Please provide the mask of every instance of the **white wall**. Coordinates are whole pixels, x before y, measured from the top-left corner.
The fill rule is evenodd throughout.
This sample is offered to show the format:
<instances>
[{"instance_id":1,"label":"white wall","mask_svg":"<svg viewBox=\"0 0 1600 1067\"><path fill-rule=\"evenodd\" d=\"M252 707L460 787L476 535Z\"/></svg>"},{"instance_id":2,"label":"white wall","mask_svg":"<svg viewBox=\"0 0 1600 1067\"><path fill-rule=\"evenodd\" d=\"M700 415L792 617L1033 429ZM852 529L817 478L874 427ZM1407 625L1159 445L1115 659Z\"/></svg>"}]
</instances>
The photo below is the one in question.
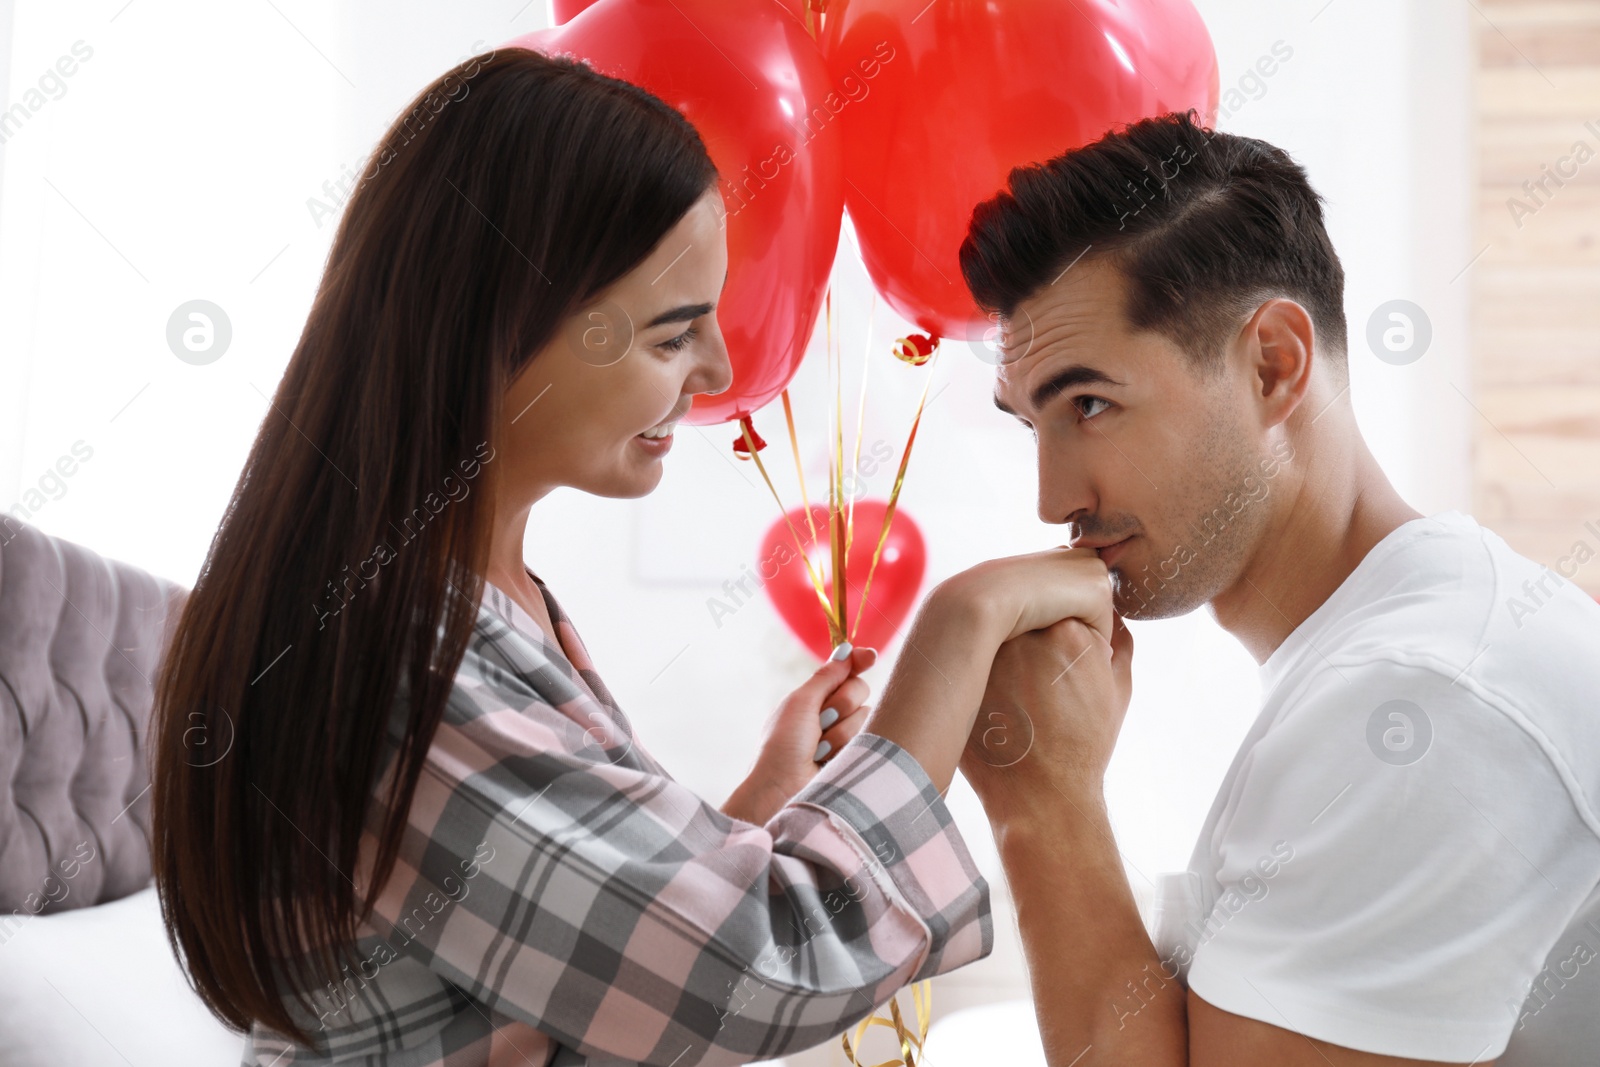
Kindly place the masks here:
<instances>
[{"instance_id":1,"label":"white wall","mask_svg":"<svg viewBox=\"0 0 1600 1067\"><path fill-rule=\"evenodd\" d=\"M3 149L0 230L0 507L8 506L79 438L95 453L33 519L43 529L190 583L309 306L333 227L314 223L305 201L358 162L411 94L463 55L548 23L544 4L296 1L224 6L195 0L67 5L18 0L10 81L12 102L80 38L95 54ZM1403 493L1424 512L1466 506L1469 421L1464 269L1472 258L1468 204L1468 6L1442 0L1201 0L1229 89L1281 40L1294 52L1221 127L1279 143L1303 162L1327 200L1332 233L1347 269L1355 405L1364 431ZM526 558L552 582L647 745L684 780L720 801L745 768L767 712L812 666L763 600L716 625L705 602L747 566L775 509L750 464L732 461L727 426L682 432L660 491L644 501L617 503L562 492L535 512ZM1107 787L1132 879L1183 866L1213 791L1255 710L1255 664L1206 615L1137 625L1136 695ZM1059 543L1061 531L1036 522L1030 440L989 405L990 369L959 345L945 351L902 501L929 537L931 582L985 558ZM887 344L909 328L877 304L867 440L901 445L924 375L891 359ZM1398 296L1419 303L1433 320L1433 350L1407 368L1382 364L1364 347L1365 323L1375 306ZM180 363L165 346L165 322L177 304L199 296L223 306L235 330L230 352L208 367ZM847 230L834 278L842 349L853 366L864 353L870 289ZM794 387L812 486L822 483L825 384L819 357L806 365ZM1014 950L1004 945L996 960L944 984L939 1010L1021 989ZM985 865L994 857L974 798L959 784L950 799ZM781 458L781 413L760 422ZM873 495L886 494L893 474L883 469L866 481Z\"/></svg>"}]
</instances>

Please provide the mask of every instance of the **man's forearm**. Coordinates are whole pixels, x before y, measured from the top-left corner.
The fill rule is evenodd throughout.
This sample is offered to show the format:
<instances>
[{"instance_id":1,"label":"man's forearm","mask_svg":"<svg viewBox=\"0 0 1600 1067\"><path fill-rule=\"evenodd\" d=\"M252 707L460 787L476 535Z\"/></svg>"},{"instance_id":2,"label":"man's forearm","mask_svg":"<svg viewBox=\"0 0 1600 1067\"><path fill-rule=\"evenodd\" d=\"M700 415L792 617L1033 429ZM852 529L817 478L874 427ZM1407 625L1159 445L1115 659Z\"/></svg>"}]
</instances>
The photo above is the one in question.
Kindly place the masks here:
<instances>
[{"instance_id":1,"label":"man's forearm","mask_svg":"<svg viewBox=\"0 0 1600 1067\"><path fill-rule=\"evenodd\" d=\"M1171 969L1164 966L1147 935L1131 893L1100 794L1087 789L1073 798L1057 790L1031 797L1010 814L990 805L1001 855L1018 915L1040 1029L1050 1067L1087 1067L1136 1064L1140 1067L1185 1067L1188 1058L1184 990Z\"/></svg>"}]
</instances>

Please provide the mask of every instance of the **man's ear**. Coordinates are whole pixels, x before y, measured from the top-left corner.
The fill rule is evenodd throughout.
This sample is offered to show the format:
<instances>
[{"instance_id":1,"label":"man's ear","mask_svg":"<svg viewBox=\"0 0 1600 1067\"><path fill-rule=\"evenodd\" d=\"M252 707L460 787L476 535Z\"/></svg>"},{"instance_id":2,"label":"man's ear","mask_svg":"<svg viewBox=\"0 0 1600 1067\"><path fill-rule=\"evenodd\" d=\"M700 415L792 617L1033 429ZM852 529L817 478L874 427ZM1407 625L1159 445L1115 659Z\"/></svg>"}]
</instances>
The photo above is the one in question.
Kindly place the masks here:
<instances>
[{"instance_id":1,"label":"man's ear","mask_svg":"<svg viewBox=\"0 0 1600 1067\"><path fill-rule=\"evenodd\" d=\"M1241 331L1240 341L1257 389L1257 400L1264 428L1286 421L1309 393L1314 359L1315 329L1310 316L1302 305L1290 299L1274 298L1261 304Z\"/></svg>"}]
</instances>

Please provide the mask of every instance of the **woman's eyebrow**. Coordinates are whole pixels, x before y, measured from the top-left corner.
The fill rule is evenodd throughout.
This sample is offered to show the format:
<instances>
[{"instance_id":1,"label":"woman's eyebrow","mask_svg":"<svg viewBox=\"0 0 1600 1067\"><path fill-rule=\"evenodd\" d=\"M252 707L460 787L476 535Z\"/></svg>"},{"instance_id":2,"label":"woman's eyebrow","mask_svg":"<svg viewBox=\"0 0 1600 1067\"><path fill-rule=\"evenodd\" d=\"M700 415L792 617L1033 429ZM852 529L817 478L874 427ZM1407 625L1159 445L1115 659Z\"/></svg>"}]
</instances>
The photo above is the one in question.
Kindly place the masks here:
<instances>
[{"instance_id":1,"label":"woman's eyebrow","mask_svg":"<svg viewBox=\"0 0 1600 1067\"><path fill-rule=\"evenodd\" d=\"M700 303L691 305L685 305L668 310L658 315L646 324L646 329L667 323L683 321L691 321L708 313L714 309L715 305L711 303ZM725 287L728 274L726 270L723 282Z\"/></svg>"},{"instance_id":2,"label":"woman's eyebrow","mask_svg":"<svg viewBox=\"0 0 1600 1067\"><path fill-rule=\"evenodd\" d=\"M701 303L680 306L661 313L646 324L646 329L671 322L690 321L709 313L715 306L710 303Z\"/></svg>"}]
</instances>

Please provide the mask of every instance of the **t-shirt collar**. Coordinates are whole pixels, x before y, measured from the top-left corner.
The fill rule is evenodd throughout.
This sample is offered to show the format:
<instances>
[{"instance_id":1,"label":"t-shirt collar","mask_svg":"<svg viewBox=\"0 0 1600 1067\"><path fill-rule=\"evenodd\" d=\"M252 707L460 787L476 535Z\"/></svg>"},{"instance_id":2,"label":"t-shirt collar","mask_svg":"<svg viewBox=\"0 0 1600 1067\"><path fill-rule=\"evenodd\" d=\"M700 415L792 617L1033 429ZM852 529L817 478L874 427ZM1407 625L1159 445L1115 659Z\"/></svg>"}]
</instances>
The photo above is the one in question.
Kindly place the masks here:
<instances>
[{"instance_id":1,"label":"t-shirt collar","mask_svg":"<svg viewBox=\"0 0 1600 1067\"><path fill-rule=\"evenodd\" d=\"M1308 649L1312 648L1325 629L1346 612L1349 598L1359 595L1369 575L1379 567L1387 557L1438 523L1454 524L1473 521L1457 509L1403 522L1374 545L1338 587L1305 619L1289 634L1257 669L1263 694L1269 692L1279 684Z\"/></svg>"}]
</instances>

